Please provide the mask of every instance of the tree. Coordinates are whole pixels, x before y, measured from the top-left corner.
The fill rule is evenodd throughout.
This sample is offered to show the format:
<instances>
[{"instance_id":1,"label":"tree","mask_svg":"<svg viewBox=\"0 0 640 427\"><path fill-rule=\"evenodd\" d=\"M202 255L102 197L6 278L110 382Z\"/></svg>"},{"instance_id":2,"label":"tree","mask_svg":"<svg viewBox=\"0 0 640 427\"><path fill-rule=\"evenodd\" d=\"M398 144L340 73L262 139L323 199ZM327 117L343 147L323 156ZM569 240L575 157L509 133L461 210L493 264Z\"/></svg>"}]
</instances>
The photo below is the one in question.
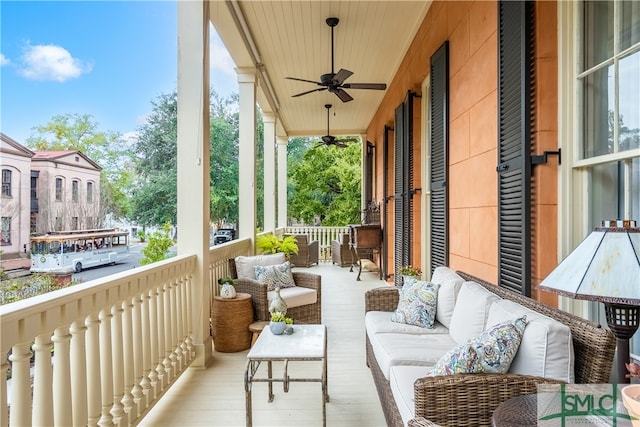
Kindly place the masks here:
<instances>
[{"instance_id":1,"label":"tree","mask_svg":"<svg viewBox=\"0 0 640 427\"><path fill-rule=\"evenodd\" d=\"M79 150L103 168L101 174L100 197L101 217L109 214L116 219L126 216L129 211L128 198L122 196L128 192L131 184L131 152L127 147L122 137L117 133L105 131L99 131L98 123L94 121L92 116L87 114L61 114L53 117L49 123L31 128L36 134L27 139L26 144L29 148L40 150Z\"/></svg>"},{"instance_id":2,"label":"tree","mask_svg":"<svg viewBox=\"0 0 640 427\"><path fill-rule=\"evenodd\" d=\"M145 265L163 260L169 257L168 251L174 242L169 236L169 232L172 225L168 222L163 225L162 231L156 231L147 236L148 240L148 244L142 249L143 258L141 258L140 263L141 265Z\"/></svg>"},{"instance_id":3,"label":"tree","mask_svg":"<svg viewBox=\"0 0 640 427\"><path fill-rule=\"evenodd\" d=\"M346 148L338 148L334 146L320 146L308 148L298 163L293 162L289 170L289 183L292 188L288 203L289 209L288 216L302 221L307 224L319 223L328 226L336 226L360 222L360 209L361 189L360 164L361 148L359 144L348 144ZM312 143L308 141L307 146Z\"/></svg>"}]
</instances>

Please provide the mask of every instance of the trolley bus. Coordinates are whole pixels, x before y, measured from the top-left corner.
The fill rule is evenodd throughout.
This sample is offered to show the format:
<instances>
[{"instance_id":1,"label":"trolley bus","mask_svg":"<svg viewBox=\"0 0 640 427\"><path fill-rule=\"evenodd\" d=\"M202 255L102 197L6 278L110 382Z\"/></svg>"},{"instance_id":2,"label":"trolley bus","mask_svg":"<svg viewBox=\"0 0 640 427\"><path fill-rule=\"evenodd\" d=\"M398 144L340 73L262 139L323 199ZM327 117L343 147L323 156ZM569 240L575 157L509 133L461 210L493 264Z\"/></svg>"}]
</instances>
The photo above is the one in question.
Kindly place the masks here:
<instances>
[{"instance_id":1,"label":"trolley bus","mask_svg":"<svg viewBox=\"0 0 640 427\"><path fill-rule=\"evenodd\" d=\"M65 273L80 272L84 268L112 264L129 256L129 233L116 228L111 229L77 230L52 232L42 236L32 237L30 242L31 250L31 272L47 273Z\"/></svg>"}]
</instances>

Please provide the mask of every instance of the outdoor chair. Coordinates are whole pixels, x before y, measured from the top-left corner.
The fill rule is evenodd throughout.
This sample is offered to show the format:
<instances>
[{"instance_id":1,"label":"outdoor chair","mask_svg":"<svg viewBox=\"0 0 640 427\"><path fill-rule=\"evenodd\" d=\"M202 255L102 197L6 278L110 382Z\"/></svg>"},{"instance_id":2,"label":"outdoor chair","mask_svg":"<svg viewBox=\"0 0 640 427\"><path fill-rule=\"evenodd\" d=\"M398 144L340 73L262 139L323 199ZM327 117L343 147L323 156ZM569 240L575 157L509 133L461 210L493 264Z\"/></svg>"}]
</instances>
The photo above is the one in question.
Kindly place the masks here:
<instances>
[{"instance_id":1,"label":"outdoor chair","mask_svg":"<svg viewBox=\"0 0 640 427\"><path fill-rule=\"evenodd\" d=\"M331 241L331 249L332 263L341 266L339 267L351 266L353 263L353 257L352 250L350 246L350 236L347 232L340 237L342 238Z\"/></svg>"},{"instance_id":2,"label":"outdoor chair","mask_svg":"<svg viewBox=\"0 0 640 427\"><path fill-rule=\"evenodd\" d=\"M253 272L256 265L263 266L280 265L286 261L283 253L243 257L238 257L234 259L229 259L229 274L234 279L236 291L240 293L246 293L251 294L255 321L266 321L270 320L269 306L271 301L275 296L275 290L268 290L268 285L257 280ZM281 289L280 294L288 306L286 316L292 318L295 323L312 324L321 324L321 275L312 273L295 271L291 273L295 286Z\"/></svg>"},{"instance_id":3,"label":"outdoor chair","mask_svg":"<svg viewBox=\"0 0 640 427\"><path fill-rule=\"evenodd\" d=\"M290 260L293 266L298 267L309 267L313 264L318 264L319 260L319 242L315 240L310 241L308 235L302 234L295 234L298 246L298 254L290 254Z\"/></svg>"}]
</instances>

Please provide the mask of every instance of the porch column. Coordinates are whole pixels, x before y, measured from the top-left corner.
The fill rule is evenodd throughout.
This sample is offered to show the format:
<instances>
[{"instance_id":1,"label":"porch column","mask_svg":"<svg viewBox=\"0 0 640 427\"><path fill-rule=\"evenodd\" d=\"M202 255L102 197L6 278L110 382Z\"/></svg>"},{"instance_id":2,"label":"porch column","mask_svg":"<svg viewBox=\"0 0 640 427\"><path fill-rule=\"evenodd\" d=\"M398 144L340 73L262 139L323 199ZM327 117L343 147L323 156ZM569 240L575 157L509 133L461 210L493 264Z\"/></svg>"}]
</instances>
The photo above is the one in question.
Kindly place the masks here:
<instances>
[{"instance_id":1,"label":"porch column","mask_svg":"<svg viewBox=\"0 0 640 427\"><path fill-rule=\"evenodd\" d=\"M278 207L277 211L278 215L278 228L283 228L287 226L287 150L288 138L284 137L277 137L277 154L278 162L277 160L278 190L277 198L278 200Z\"/></svg>"},{"instance_id":2,"label":"porch column","mask_svg":"<svg viewBox=\"0 0 640 427\"><path fill-rule=\"evenodd\" d=\"M209 1L181 1L177 3L178 33L178 68L177 91L178 96L177 173L177 192L178 254L197 254L197 259L192 279L192 332L193 345L196 355L192 366L204 367L212 356L212 340L209 334L209 317L210 297L208 275L210 237L209 229L210 195L209 173L210 169L209 76Z\"/></svg>"},{"instance_id":3,"label":"porch column","mask_svg":"<svg viewBox=\"0 0 640 427\"><path fill-rule=\"evenodd\" d=\"M240 166L239 181L239 214L238 235L240 239L248 238L255 239L255 233L257 212L256 205L256 106L256 70L252 68L239 68L237 71L239 87L239 162Z\"/></svg>"},{"instance_id":4,"label":"porch column","mask_svg":"<svg viewBox=\"0 0 640 427\"><path fill-rule=\"evenodd\" d=\"M276 186L275 151L276 147L275 140L275 115L271 114L263 114L264 132L264 231L275 230L276 222Z\"/></svg>"}]
</instances>

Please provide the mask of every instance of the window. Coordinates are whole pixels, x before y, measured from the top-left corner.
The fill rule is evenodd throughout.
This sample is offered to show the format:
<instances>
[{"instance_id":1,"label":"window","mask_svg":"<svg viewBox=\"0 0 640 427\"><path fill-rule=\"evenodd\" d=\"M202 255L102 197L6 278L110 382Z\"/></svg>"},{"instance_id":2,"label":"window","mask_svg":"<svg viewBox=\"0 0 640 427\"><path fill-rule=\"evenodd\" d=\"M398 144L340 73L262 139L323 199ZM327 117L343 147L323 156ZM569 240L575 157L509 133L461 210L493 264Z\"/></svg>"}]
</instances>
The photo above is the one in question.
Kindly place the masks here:
<instances>
[{"instance_id":1,"label":"window","mask_svg":"<svg viewBox=\"0 0 640 427\"><path fill-rule=\"evenodd\" d=\"M1 217L0 244L7 245L11 244L11 223L12 217Z\"/></svg>"},{"instance_id":2,"label":"window","mask_svg":"<svg viewBox=\"0 0 640 427\"><path fill-rule=\"evenodd\" d=\"M92 203L93 201L93 183L91 182L87 182L87 203Z\"/></svg>"},{"instance_id":3,"label":"window","mask_svg":"<svg viewBox=\"0 0 640 427\"><path fill-rule=\"evenodd\" d=\"M12 194L11 190L12 184L12 171L7 169L2 169L2 196L11 197Z\"/></svg>"},{"instance_id":4,"label":"window","mask_svg":"<svg viewBox=\"0 0 640 427\"><path fill-rule=\"evenodd\" d=\"M92 217L87 217L86 220L86 228L90 229L93 228L94 228L93 219Z\"/></svg>"},{"instance_id":5,"label":"window","mask_svg":"<svg viewBox=\"0 0 640 427\"><path fill-rule=\"evenodd\" d=\"M77 180L73 180L72 183L72 202L78 203L79 183Z\"/></svg>"},{"instance_id":6,"label":"window","mask_svg":"<svg viewBox=\"0 0 640 427\"><path fill-rule=\"evenodd\" d=\"M62 178L56 178L55 183L55 200L58 201L62 201Z\"/></svg>"},{"instance_id":7,"label":"window","mask_svg":"<svg viewBox=\"0 0 640 427\"><path fill-rule=\"evenodd\" d=\"M71 218L71 229L74 230L78 230L79 228L79 220L77 216Z\"/></svg>"},{"instance_id":8,"label":"window","mask_svg":"<svg viewBox=\"0 0 640 427\"><path fill-rule=\"evenodd\" d=\"M577 155L578 163L587 174L587 229L600 224L602 219L640 219L640 8L640 4L634 1L585 2L583 6L583 39L582 66L577 77L583 100L581 115L582 137Z\"/></svg>"},{"instance_id":9,"label":"window","mask_svg":"<svg viewBox=\"0 0 640 427\"><path fill-rule=\"evenodd\" d=\"M37 193L38 175L34 175L32 171L32 173L30 187L30 198L33 200L37 199Z\"/></svg>"}]
</instances>

